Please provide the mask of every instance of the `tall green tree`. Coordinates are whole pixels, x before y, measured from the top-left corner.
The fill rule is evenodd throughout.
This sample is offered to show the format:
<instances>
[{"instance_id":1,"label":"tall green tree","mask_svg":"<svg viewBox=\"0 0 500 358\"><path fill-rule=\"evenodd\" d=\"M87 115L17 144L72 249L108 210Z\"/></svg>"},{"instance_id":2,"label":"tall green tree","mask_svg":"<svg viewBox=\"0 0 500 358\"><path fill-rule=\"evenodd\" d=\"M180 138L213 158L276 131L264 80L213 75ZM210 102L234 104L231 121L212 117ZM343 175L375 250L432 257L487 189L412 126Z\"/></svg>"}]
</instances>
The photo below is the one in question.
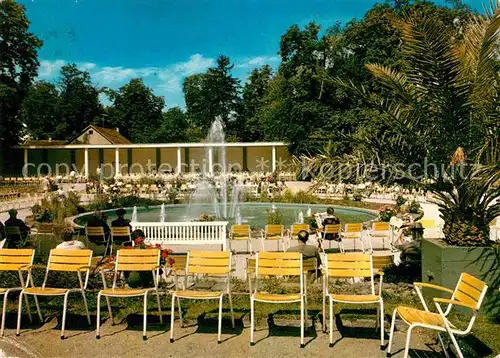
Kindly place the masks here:
<instances>
[{"instance_id":1,"label":"tall green tree","mask_svg":"<svg viewBox=\"0 0 500 358\"><path fill-rule=\"evenodd\" d=\"M22 127L18 114L23 100L33 80L36 76L39 64L37 57L38 51L43 42L28 30L30 23L25 14L25 7L12 0L2 0L0 4L0 174L7 170L4 158L9 155L11 148L18 143Z\"/></svg>"},{"instance_id":2,"label":"tall green tree","mask_svg":"<svg viewBox=\"0 0 500 358\"><path fill-rule=\"evenodd\" d=\"M155 141L157 137L159 128L161 127L163 119L162 111L165 105L163 97L153 95L152 89L146 86L141 78L135 78L118 90L113 97L113 106L108 111L108 116L107 121L112 125L119 128L121 133L135 143L150 143Z\"/></svg>"},{"instance_id":3,"label":"tall green tree","mask_svg":"<svg viewBox=\"0 0 500 358\"><path fill-rule=\"evenodd\" d=\"M240 138L246 141L261 141L265 137L261 126L258 120L257 115L266 102L266 96L269 90L272 81L273 75L271 67L269 65L265 65L260 68L253 69L248 78L243 88L242 95L242 104L240 116L242 117L241 122L244 128L240 128Z\"/></svg>"},{"instance_id":4,"label":"tall green tree","mask_svg":"<svg viewBox=\"0 0 500 358\"><path fill-rule=\"evenodd\" d=\"M61 133L61 139L69 139L77 135L86 127L90 124L98 121L103 114L103 108L100 102L99 97L100 90L92 84L89 72L79 70L75 64L72 64L61 67L61 76L59 81L60 95L60 107L61 123L58 127L58 133Z\"/></svg>"},{"instance_id":5,"label":"tall green tree","mask_svg":"<svg viewBox=\"0 0 500 358\"><path fill-rule=\"evenodd\" d=\"M157 140L158 142L167 143L175 143L184 142L189 140L187 131L189 127L186 115L180 107L174 107L163 113L163 119L158 133Z\"/></svg>"},{"instance_id":6,"label":"tall green tree","mask_svg":"<svg viewBox=\"0 0 500 358\"><path fill-rule=\"evenodd\" d=\"M211 124L217 116L221 117L229 132L236 131L237 114L240 104L239 91L240 93L240 80L232 76L231 71L233 67L228 57L222 55L217 58L217 67L209 68L206 73L193 75L186 78L183 84L183 90L185 97L187 112L190 122L196 127L201 128L202 132L206 133Z\"/></svg>"},{"instance_id":7,"label":"tall green tree","mask_svg":"<svg viewBox=\"0 0 500 358\"><path fill-rule=\"evenodd\" d=\"M22 103L21 116L21 120L27 127L27 132L31 138L41 140L51 138L61 138L64 134L65 125L61 126L61 120L59 110L59 93L55 85L44 81L40 81L32 85Z\"/></svg>"}]
</instances>

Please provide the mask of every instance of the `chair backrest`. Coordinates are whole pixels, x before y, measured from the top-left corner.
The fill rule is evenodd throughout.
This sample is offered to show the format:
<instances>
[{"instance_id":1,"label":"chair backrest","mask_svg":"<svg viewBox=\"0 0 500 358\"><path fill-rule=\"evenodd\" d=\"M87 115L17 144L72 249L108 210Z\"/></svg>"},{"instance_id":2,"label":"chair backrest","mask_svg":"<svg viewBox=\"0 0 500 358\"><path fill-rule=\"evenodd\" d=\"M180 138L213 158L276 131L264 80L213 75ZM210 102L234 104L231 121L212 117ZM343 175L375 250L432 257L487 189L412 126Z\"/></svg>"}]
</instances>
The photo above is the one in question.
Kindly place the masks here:
<instances>
[{"instance_id":1,"label":"chair backrest","mask_svg":"<svg viewBox=\"0 0 500 358\"><path fill-rule=\"evenodd\" d=\"M303 272L303 267L302 254L298 252L258 252L256 255L256 276L301 276Z\"/></svg>"},{"instance_id":2,"label":"chair backrest","mask_svg":"<svg viewBox=\"0 0 500 358\"><path fill-rule=\"evenodd\" d=\"M0 271L8 271L21 270L25 266L33 264L34 254L35 251L32 249L0 249Z\"/></svg>"},{"instance_id":3,"label":"chair backrest","mask_svg":"<svg viewBox=\"0 0 500 358\"><path fill-rule=\"evenodd\" d=\"M244 225L232 225L231 230L231 232L232 238L237 240L240 239L249 239L250 237L250 225L246 224L242 224Z\"/></svg>"},{"instance_id":4,"label":"chair backrest","mask_svg":"<svg viewBox=\"0 0 500 358\"><path fill-rule=\"evenodd\" d=\"M47 280L49 271L53 271L76 272L80 281L80 285L82 289L86 288L88 281L93 250L87 249L70 250L64 249L52 249L50 252L44 281L42 286L45 287ZM83 271L85 274L85 279L83 282L80 275Z\"/></svg>"},{"instance_id":5,"label":"chair backrest","mask_svg":"<svg viewBox=\"0 0 500 358\"><path fill-rule=\"evenodd\" d=\"M471 275L467 273L462 273L458 283L453 294L452 299L474 306L477 309L479 309L484 298L484 296L488 287L486 283Z\"/></svg>"},{"instance_id":6,"label":"chair backrest","mask_svg":"<svg viewBox=\"0 0 500 358\"><path fill-rule=\"evenodd\" d=\"M327 234L331 234L340 233L341 229L341 225L339 224L329 224L324 227L324 233Z\"/></svg>"},{"instance_id":7,"label":"chair backrest","mask_svg":"<svg viewBox=\"0 0 500 358\"><path fill-rule=\"evenodd\" d=\"M95 227L87 226L86 229L86 235L89 236L96 237L94 236L103 237L103 239L105 235L103 227Z\"/></svg>"},{"instance_id":8,"label":"chair backrest","mask_svg":"<svg viewBox=\"0 0 500 358\"><path fill-rule=\"evenodd\" d=\"M19 227L15 226L5 226L5 233L7 238L12 237L10 236L14 236L18 237L22 235L21 234Z\"/></svg>"},{"instance_id":9,"label":"chair backrest","mask_svg":"<svg viewBox=\"0 0 500 358\"><path fill-rule=\"evenodd\" d=\"M390 230L390 223L388 222L373 222L371 228L371 230L375 232L388 231Z\"/></svg>"},{"instance_id":10,"label":"chair backrest","mask_svg":"<svg viewBox=\"0 0 500 358\"><path fill-rule=\"evenodd\" d=\"M185 271L186 267L187 259L187 254L177 255L173 254L175 255L169 255L169 257L173 260L169 261L169 267L173 269L175 272L178 271Z\"/></svg>"},{"instance_id":11,"label":"chair backrest","mask_svg":"<svg viewBox=\"0 0 500 358\"><path fill-rule=\"evenodd\" d=\"M346 223L344 227L344 231L348 233L355 233L362 232L363 228L363 224L361 223Z\"/></svg>"},{"instance_id":12,"label":"chair backrest","mask_svg":"<svg viewBox=\"0 0 500 358\"><path fill-rule=\"evenodd\" d=\"M157 270L160 263L160 249L155 248L151 249L135 249L122 249L118 250L116 258L115 271L152 271Z\"/></svg>"},{"instance_id":13,"label":"chair backrest","mask_svg":"<svg viewBox=\"0 0 500 358\"><path fill-rule=\"evenodd\" d=\"M384 267L393 263L393 260L394 256L392 255L372 255L372 259L374 272L376 274L381 271Z\"/></svg>"},{"instance_id":14,"label":"chair backrest","mask_svg":"<svg viewBox=\"0 0 500 358\"><path fill-rule=\"evenodd\" d=\"M428 219L424 218L417 221L422 225L422 228L426 229L430 229L438 227L437 226L437 221L434 219Z\"/></svg>"},{"instance_id":15,"label":"chair backrest","mask_svg":"<svg viewBox=\"0 0 500 358\"><path fill-rule=\"evenodd\" d=\"M266 237L280 237L283 235L284 227L283 225L277 224L269 224L265 226L265 233Z\"/></svg>"},{"instance_id":16,"label":"chair backrest","mask_svg":"<svg viewBox=\"0 0 500 358\"><path fill-rule=\"evenodd\" d=\"M122 227L111 227L111 230L112 236L121 237L127 236L130 237L130 227L128 226L124 226Z\"/></svg>"},{"instance_id":17,"label":"chair backrest","mask_svg":"<svg viewBox=\"0 0 500 358\"><path fill-rule=\"evenodd\" d=\"M294 225L291 225L290 233L291 231L291 236L297 236L299 232L304 230L308 232L309 232L310 228L308 224L293 224Z\"/></svg>"},{"instance_id":18,"label":"chair backrest","mask_svg":"<svg viewBox=\"0 0 500 358\"><path fill-rule=\"evenodd\" d=\"M228 275L231 271L231 252L227 251L220 252L204 251L189 251L188 254L186 266L186 274L191 274L223 275Z\"/></svg>"},{"instance_id":19,"label":"chair backrest","mask_svg":"<svg viewBox=\"0 0 500 358\"><path fill-rule=\"evenodd\" d=\"M366 254L327 254L324 262L326 278L332 277L339 278L354 278L356 277L371 278L371 287L372 295L375 295L373 272L373 266L372 255Z\"/></svg>"}]
</instances>

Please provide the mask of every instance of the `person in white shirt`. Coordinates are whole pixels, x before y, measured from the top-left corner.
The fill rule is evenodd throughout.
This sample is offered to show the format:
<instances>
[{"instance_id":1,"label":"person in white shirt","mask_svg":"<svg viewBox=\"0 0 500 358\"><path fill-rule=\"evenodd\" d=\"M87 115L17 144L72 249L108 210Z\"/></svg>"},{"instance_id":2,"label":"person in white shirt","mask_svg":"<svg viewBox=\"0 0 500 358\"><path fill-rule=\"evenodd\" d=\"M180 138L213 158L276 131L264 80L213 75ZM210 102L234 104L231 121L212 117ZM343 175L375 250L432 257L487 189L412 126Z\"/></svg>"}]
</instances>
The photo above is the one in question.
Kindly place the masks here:
<instances>
[{"instance_id":1,"label":"person in white shirt","mask_svg":"<svg viewBox=\"0 0 500 358\"><path fill-rule=\"evenodd\" d=\"M84 249L86 248L84 243L80 241L76 240L73 239L73 231L69 229L67 230L66 230L61 233L61 237L64 241L55 247L58 249L62 249L75 250Z\"/></svg>"}]
</instances>

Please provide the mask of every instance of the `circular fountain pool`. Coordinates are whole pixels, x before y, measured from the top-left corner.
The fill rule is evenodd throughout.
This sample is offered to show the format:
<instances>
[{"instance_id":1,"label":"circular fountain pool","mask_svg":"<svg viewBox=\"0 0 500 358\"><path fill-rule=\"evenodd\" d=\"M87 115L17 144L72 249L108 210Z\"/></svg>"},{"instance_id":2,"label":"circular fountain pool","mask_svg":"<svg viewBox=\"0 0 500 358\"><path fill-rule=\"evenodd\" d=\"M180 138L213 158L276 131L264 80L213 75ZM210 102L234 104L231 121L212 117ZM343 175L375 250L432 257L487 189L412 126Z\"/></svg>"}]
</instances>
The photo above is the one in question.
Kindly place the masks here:
<instances>
[{"instance_id":1,"label":"circular fountain pool","mask_svg":"<svg viewBox=\"0 0 500 358\"><path fill-rule=\"evenodd\" d=\"M301 211L305 217L309 207L313 213L318 212L326 212L328 205L291 204L273 203L239 203L239 210L243 223L248 223L254 228L264 228L267 222L268 211L274 206L282 215L285 226L289 226L296 222ZM201 211L210 215L214 215L213 205L207 204L177 204L175 205L165 205L165 221L179 222L192 221L198 217ZM343 222L363 222L375 219L376 215L366 210L346 207L334 206L336 216ZM138 222L156 222L160 221L160 206L145 208L137 208ZM80 225L84 226L92 214L86 214L76 218L75 222ZM114 220L116 218L114 210L106 211L109 216L108 221ZM130 218L132 213L132 209L128 208L126 217ZM230 224L234 223L234 219L229 219Z\"/></svg>"}]
</instances>

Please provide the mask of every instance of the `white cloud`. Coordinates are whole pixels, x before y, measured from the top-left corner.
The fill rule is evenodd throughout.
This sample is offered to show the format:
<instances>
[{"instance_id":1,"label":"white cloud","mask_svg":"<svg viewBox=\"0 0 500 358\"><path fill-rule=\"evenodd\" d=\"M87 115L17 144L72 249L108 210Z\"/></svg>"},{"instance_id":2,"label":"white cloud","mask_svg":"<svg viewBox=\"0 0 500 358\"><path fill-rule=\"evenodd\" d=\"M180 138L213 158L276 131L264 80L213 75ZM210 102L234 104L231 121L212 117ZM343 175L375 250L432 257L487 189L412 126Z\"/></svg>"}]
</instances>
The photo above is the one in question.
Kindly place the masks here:
<instances>
[{"instance_id":1,"label":"white cloud","mask_svg":"<svg viewBox=\"0 0 500 358\"><path fill-rule=\"evenodd\" d=\"M38 76L40 79L47 80L51 80L59 76L60 71L61 67L65 65L67 63L63 60L57 60L53 61L43 60L40 63Z\"/></svg>"},{"instance_id":2,"label":"white cloud","mask_svg":"<svg viewBox=\"0 0 500 358\"><path fill-rule=\"evenodd\" d=\"M262 66L266 64L272 64L280 61L280 57L278 56L259 56L251 58L247 58L240 62L236 64L235 63L235 68L241 68L258 67Z\"/></svg>"}]
</instances>

